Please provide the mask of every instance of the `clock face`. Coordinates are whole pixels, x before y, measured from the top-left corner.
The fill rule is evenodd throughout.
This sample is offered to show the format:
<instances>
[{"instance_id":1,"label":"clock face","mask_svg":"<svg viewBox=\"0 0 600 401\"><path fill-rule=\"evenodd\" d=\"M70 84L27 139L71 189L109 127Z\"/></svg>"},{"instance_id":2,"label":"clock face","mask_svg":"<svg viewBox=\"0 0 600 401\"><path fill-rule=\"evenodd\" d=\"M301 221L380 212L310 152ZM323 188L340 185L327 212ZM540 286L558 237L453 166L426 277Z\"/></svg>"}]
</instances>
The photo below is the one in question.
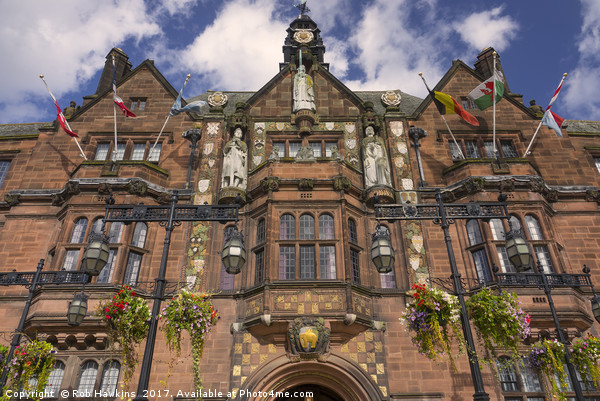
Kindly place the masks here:
<instances>
[{"instance_id":1,"label":"clock face","mask_svg":"<svg viewBox=\"0 0 600 401\"><path fill-rule=\"evenodd\" d=\"M298 30L294 35L294 40L298 42L303 44L308 43L312 41L314 37L313 33L309 30Z\"/></svg>"}]
</instances>

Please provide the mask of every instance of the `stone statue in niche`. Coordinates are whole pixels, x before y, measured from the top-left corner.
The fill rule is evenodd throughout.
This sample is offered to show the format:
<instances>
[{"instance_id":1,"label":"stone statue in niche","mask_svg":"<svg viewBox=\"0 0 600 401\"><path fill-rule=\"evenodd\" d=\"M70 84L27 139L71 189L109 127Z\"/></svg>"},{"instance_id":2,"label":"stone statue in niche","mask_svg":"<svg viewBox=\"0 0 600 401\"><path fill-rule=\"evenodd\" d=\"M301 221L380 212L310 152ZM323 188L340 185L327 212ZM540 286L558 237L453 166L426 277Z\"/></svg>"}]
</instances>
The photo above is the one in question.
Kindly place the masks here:
<instances>
[{"instance_id":1,"label":"stone statue in niche","mask_svg":"<svg viewBox=\"0 0 600 401\"><path fill-rule=\"evenodd\" d=\"M374 130L372 126L368 126L365 130L366 136L361 142L362 147L364 171L365 183L365 188L369 188L376 185L380 185L391 186L391 181L390 168L383 139L375 135Z\"/></svg>"},{"instance_id":2,"label":"stone statue in niche","mask_svg":"<svg viewBox=\"0 0 600 401\"><path fill-rule=\"evenodd\" d=\"M293 111L296 112L300 110L309 110L314 111L316 110L315 103L315 98L312 78L307 74L306 74L304 65L300 65L294 79L293 102Z\"/></svg>"},{"instance_id":3,"label":"stone statue in niche","mask_svg":"<svg viewBox=\"0 0 600 401\"><path fill-rule=\"evenodd\" d=\"M248 152L247 145L241 140L242 136L242 132L241 128L236 128L232 139L226 143L223 151L224 157L223 162L222 187L235 187L245 190L247 183L247 168Z\"/></svg>"}]
</instances>

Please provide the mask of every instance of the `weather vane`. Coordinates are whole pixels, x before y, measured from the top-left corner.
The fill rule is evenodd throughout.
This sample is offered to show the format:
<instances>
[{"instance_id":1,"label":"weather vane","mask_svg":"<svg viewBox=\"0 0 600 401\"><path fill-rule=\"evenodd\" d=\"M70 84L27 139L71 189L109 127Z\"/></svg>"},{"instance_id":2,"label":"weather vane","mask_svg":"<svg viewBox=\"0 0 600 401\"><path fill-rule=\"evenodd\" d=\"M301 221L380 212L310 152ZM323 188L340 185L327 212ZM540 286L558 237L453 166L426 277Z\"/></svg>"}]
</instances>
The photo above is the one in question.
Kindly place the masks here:
<instances>
[{"instance_id":1,"label":"weather vane","mask_svg":"<svg viewBox=\"0 0 600 401\"><path fill-rule=\"evenodd\" d=\"M302 15L303 15L308 12L310 12L310 10L306 4L306 1L308 0L301 0L299 4L294 4L294 7L298 8L300 10L301 14Z\"/></svg>"}]
</instances>

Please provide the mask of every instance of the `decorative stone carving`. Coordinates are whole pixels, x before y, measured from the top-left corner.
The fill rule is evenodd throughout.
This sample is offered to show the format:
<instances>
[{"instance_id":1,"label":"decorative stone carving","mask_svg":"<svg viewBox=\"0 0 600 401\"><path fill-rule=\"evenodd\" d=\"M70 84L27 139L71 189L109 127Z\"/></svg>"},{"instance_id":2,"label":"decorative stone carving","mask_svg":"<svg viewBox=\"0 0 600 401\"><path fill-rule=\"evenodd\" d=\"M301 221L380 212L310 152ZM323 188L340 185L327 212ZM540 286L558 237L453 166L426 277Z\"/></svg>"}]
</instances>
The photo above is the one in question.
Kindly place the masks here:
<instances>
[{"instance_id":1,"label":"decorative stone carving","mask_svg":"<svg viewBox=\"0 0 600 401\"><path fill-rule=\"evenodd\" d=\"M208 96L208 102L211 107L218 108L222 107L226 104L228 100L228 96L222 92L218 91L213 93Z\"/></svg>"},{"instance_id":2,"label":"decorative stone carving","mask_svg":"<svg viewBox=\"0 0 600 401\"><path fill-rule=\"evenodd\" d=\"M295 319L288 330L288 337L291 355L314 354L323 354L328 351L329 345L330 329L325 326L325 322L323 318L312 319L306 317Z\"/></svg>"},{"instance_id":3,"label":"decorative stone carving","mask_svg":"<svg viewBox=\"0 0 600 401\"><path fill-rule=\"evenodd\" d=\"M314 180L312 179L300 179L298 186L299 190L312 190L314 187Z\"/></svg>"},{"instance_id":4,"label":"decorative stone carving","mask_svg":"<svg viewBox=\"0 0 600 401\"><path fill-rule=\"evenodd\" d=\"M381 99L383 103L387 106L397 106L399 105L401 100L401 94L395 91L388 91L383 94L382 93Z\"/></svg>"},{"instance_id":5,"label":"decorative stone carving","mask_svg":"<svg viewBox=\"0 0 600 401\"><path fill-rule=\"evenodd\" d=\"M293 37L295 41L302 44L306 44L311 42L314 38L314 34L309 30L299 30L294 33Z\"/></svg>"},{"instance_id":6,"label":"decorative stone carving","mask_svg":"<svg viewBox=\"0 0 600 401\"><path fill-rule=\"evenodd\" d=\"M271 161L278 161L280 160L279 151L279 146L273 146L271 153L269 156L268 160Z\"/></svg>"},{"instance_id":7,"label":"decorative stone carving","mask_svg":"<svg viewBox=\"0 0 600 401\"><path fill-rule=\"evenodd\" d=\"M129 193L134 195L143 196L146 194L148 188L146 183L140 180L132 180L127 184L127 188Z\"/></svg>"},{"instance_id":8,"label":"decorative stone carving","mask_svg":"<svg viewBox=\"0 0 600 401\"><path fill-rule=\"evenodd\" d=\"M344 159L342 155L339 151L337 146L336 145L332 145L331 150L331 158L332 160L341 161Z\"/></svg>"},{"instance_id":9,"label":"decorative stone carving","mask_svg":"<svg viewBox=\"0 0 600 401\"><path fill-rule=\"evenodd\" d=\"M20 203L20 195L18 194L6 194L4 198L5 201L8 205L13 206L14 206Z\"/></svg>"},{"instance_id":10,"label":"decorative stone carving","mask_svg":"<svg viewBox=\"0 0 600 401\"><path fill-rule=\"evenodd\" d=\"M302 146L298 151L296 155L295 160L298 162L313 162L316 160L314 154L314 152L312 148L308 146Z\"/></svg>"},{"instance_id":11,"label":"decorative stone carving","mask_svg":"<svg viewBox=\"0 0 600 401\"><path fill-rule=\"evenodd\" d=\"M72 196L81 193L79 183L74 181L68 181L65 186L62 192L52 196L52 203L54 206L58 206L64 203L68 199Z\"/></svg>"},{"instance_id":12,"label":"decorative stone carving","mask_svg":"<svg viewBox=\"0 0 600 401\"><path fill-rule=\"evenodd\" d=\"M300 65L294 79L293 102L293 112L296 112L300 110L307 110L316 111L315 102L315 98L312 78L307 74L306 74L304 65Z\"/></svg>"},{"instance_id":13,"label":"decorative stone carving","mask_svg":"<svg viewBox=\"0 0 600 401\"><path fill-rule=\"evenodd\" d=\"M157 202L161 204L169 204L171 200L172 196L170 193L166 192L161 192L157 198Z\"/></svg>"},{"instance_id":14,"label":"decorative stone carving","mask_svg":"<svg viewBox=\"0 0 600 401\"><path fill-rule=\"evenodd\" d=\"M362 121L362 126L365 127L371 126L375 128L379 133L383 126L381 116L377 114L374 110L374 106L372 102L365 102L363 106L364 106L365 110L361 117Z\"/></svg>"},{"instance_id":15,"label":"decorative stone carving","mask_svg":"<svg viewBox=\"0 0 600 401\"><path fill-rule=\"evenodd\" d=\"M242 136L242 132L241 128L236 128L234 132L234 138L227 143L223 150L224 157L223 161L222 184L222 188L233 187L245 190L247 185L247 166L248 152L247 145L241 140Z\"/></svg>"},{"instance_id":16,"label":"decorative stone carving","mask_svg":"<svg viewBox=\"0 0 600 401\"><path fill-rule=\"evenodd\" d=\"M390 168L384 143L382 138L375 136L374 130L372 126L368 126L365 131L366 136L362 141L363 162L364 168L365 188L369 188L378 185L391 186L391 181Z\"/></svg>"},{"instance_id":17,"label":"decorative stone carving","mask_svg":"<svg viewBox=\"0 0 600 401\"><path fill-rule=\"evenodd\" d=\"M229 123L231 127L240 128L245 132L248 128L248 117L245 110L247 105L243 102L237 102L236 105L236 111L231 115L229 119Z\"/></svg>"},{"instance_id":18,"label":"decorative stone carving","mask_svg":"<svg viewBox=\"0 0 600 401\"><path fill-rule=\"evenodd\" d=\"M280 179L277 177L272 176L270 177L264 178L261 182L261 186L266 192L277 191L279 190L280 183Z\"/></svg>"},{"instance_id":19,"label":"decorative stone carving","mask_svg":"<svg viewBox=\"0 0 600 401\"><path fill-rule=\"evenodd\" d=\"M105 182L104 183L100 183L98 187L98 193L101 194L108 194L112 193L112 189L110 184Z\"/></svg>"},{"instance_id":20,"label":"decorative stone carving","mask_svg":"<svg viewBox=\"0 0 600 401\"><path fill-rule=\"evenodd\" d=\"M340 191L349 192L352 187L352 184L349 178L342 176L337 176L333 178L333 186L335 191Z\"/></svg>"}]
</instances>

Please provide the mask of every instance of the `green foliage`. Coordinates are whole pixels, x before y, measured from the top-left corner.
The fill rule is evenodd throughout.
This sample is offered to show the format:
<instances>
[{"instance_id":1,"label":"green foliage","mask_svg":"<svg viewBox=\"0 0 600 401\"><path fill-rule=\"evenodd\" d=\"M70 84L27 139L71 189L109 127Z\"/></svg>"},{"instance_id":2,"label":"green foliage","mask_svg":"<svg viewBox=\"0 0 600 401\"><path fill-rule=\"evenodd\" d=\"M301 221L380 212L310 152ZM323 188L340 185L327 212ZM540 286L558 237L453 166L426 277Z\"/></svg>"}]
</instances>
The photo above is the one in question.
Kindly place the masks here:
<instances>
[{"instance_id":1,"label":"green foliage","mask_svg":"<svg viewBox=\"0 0 600 401\"><path fill-rule=\"evenodd\" d=\"M8 357L9 347L1 345L0 346L0 370L1 372L4 368L6 361Z\"/></svg>"},{"instance_id":2,"label":"green foliage","mask_svg":"<svg viewBox=\"0 0 600 401\"><path fill-rule=\"evenodd\" d=\"M99 316L107 323L109 328L108 335L111 345L118 342L122 350L122 364L124 368L124 385L128 384L138 363L137 345L143 341L147 336L148 324L150 317L150 312L146 301L136 295L135 291L129 286L122 286L118 293L109 300L100 304L96 313Z\"/></svg>"},{"instance_id":3,"label":"green foliage","mask_svg":"<svg viewBox=\"0 0 600 401\"><path fill-rule=\"evenodd\" d=\"M572 363L580 373L585 382L589 384L590 379L597 387L600 386L600 339L589 334L586 338L579 338L573 341L570 347L570 354Z\"/></svg>"},{"instance_id":4,"label":"green foliage","mask_svg":"<svg viewBox=\"0 0 600 401\"><path fill-rule=\"evenodd\" d=\"M196 393L200 393L202 389L202 384L199 367L203 352L205 339L212 327L219 319L218 313L214 308L210 300L208 295L203 294L197 295L183 289L177 296L172 298L168 305L164 307L160 315L160 319L163 323L161 329L165 335L167 346L179 357L181 353L182 332L187 331L190 337L191 341L193 361L193 374Z\"/></svg>"},{"instance_id":5,"label":"green foliage","mask_svg":"<svg viewBox=\"0 0 600 401\"><path fill-rule=\"evenodd\" d=\"M553 340L546 339L533 344L532 348L527 358L527 363L530 368L538 373L543 373L550 383L552 388L552 393L557 396L559 401L566 401L565 392L568 388L567 376L564 370L565 356L565 350L564 345L555 339Z\"/></svg>"},{"instance_id":6,"label":"green foliage","mask_svg":"<svg viewBox=\"0 0 600 401\"><path fill-rule=\"evenodd\" d=\"M469 298L466 302L468 312L473 325L476 329L477 335L486 350L488 362L495 360L497 356L495 349L499 348L510 351L515 359L519 356L518 348L524 339L530 336L530 317L521 308L516 294L503 291L497 295L488 288L484 288Z\"/></svg>"},{"instance_id":7,"label":"green foliage","mask_svg":"<svg viewBox=\"0 0 600 401\"><path fill-rule=\"evenodd\" d=\"M459 353L464 352L465 345L460 318L460 308L458 298L438 289L430 288L420 284L415 284L409 293L415 300L407 306L401 319L411 337L413 344L417 346L420 353L432 360L436 360L441 356L447 356L453 368L455 369L451 342L456 341L459 347Z\"/></svg>"},{"instance_id":8,"label":"green foliage","mask_svg":"<svg viewBox=\"0 0 600 401\"><path fill-rule=\"evenodd\" d=\"M21 391L31 392L29 398L38 401L42 398L44 390L46 386L48 378L54 368L55 360L55 351L52 345L44 341L32 340L23 345L17 346L14 353L8 363L9 368L8 377L10 381L10 386L6 388L2 400L7 400L11 398L6 396L6 390Z\"/></svg>"}]
</instances>

